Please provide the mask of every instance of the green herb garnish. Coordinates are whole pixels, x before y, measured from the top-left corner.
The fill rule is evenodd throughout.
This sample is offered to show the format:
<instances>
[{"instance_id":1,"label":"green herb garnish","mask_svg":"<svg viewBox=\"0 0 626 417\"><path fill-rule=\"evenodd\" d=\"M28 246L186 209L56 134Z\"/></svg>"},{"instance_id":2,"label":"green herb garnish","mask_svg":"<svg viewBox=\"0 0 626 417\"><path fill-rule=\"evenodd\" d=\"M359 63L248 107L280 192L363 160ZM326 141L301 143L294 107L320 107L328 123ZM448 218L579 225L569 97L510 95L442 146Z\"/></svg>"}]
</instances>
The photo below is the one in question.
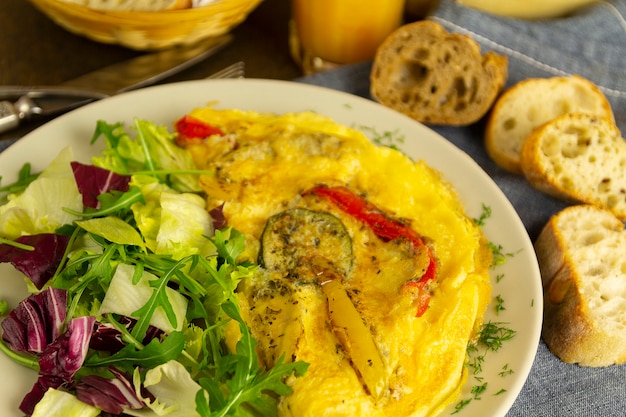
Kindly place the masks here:
<instances>
[{"instance_id":1,"label":"green herb garnish","mask_svg":"<svg viewBox=\"0 0 626 417\"><path fill-rule=\"evenodd\" d=\"M489 218L490 218L492 214L491 207L488 206L483 203L482 206L482 210L481 214L478 218L474 218L473 220L477 226L482 227L485 225L485 221Z\"/></svg>"},{"instance_id":2,"label":"green herb garnish","mask_svg":"<svg viewBox=\"0 0 626 417\"><path fill-rule=\"evenodd\" d=\"M397 130L393 131L387 131L381 132L376 129L377 128L365 126L359 126L359 129L367 134L372 142L380 146L385 146L396 150L400 150L398 145L404 143L406 137Z\"/></svg>"}]
</instances>

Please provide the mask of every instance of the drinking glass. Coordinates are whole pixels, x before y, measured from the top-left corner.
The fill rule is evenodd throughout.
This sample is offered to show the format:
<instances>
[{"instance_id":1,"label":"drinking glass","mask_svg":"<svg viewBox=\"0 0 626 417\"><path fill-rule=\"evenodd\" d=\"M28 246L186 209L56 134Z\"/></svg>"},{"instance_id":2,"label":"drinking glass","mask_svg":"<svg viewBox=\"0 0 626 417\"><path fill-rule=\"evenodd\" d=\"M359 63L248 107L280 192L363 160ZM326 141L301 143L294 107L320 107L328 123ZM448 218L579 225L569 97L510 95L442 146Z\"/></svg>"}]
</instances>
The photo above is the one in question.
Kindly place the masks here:
<instances>
[{"instance_id":1,"label":"drinking glass","mask_svg":"<svg viewBox=\"0 0 626 417\"><path fill-rule=\"evenodd\" d=\"M293 59L301 66L304 73L308 74L346 64L369 60L373 58L377 48L389 34L402 24L405 0L292 0L292 18L290 24L290 48Z\"/></svg>"}]
</instances>

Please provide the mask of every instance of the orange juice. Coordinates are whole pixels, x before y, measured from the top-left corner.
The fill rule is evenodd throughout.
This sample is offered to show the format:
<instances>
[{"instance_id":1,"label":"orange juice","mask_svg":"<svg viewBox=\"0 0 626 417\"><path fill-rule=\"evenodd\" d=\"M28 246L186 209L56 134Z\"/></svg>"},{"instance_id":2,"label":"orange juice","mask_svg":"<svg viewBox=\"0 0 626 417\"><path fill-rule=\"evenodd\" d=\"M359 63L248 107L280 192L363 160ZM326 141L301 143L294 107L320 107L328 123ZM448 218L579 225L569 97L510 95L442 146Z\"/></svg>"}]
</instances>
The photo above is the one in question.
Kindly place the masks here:
<instances>
[{"instance_id":1,"label":"orange juice","mask_svg":"<svg viewBox=\"0 0 626 417\"><path fill-rule=\"evenodd\" d=\"M314 58L336 64L347 64L372 59L377 48L390 33L401 25L404 11L404 0L292 0L292 12L294 29L299 45L303 58Z\"/></svg>"}]
</instances>

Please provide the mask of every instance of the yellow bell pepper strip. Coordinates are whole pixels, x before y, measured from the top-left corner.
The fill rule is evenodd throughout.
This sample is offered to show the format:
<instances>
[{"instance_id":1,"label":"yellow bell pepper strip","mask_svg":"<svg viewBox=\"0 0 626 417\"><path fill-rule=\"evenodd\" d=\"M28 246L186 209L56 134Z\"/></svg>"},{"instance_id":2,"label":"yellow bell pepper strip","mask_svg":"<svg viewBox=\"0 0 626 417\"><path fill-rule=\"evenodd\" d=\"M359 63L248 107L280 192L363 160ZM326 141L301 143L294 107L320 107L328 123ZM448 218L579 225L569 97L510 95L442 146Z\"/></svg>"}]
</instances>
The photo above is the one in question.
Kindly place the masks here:
<instances>
[{"instance_id":1,"label":"yellow bell pepper strip","mask_svg":"<svg viewBox=\"0 0 626 417\"><path fill-rule=\"evenodd\" d=\"M343 277L327 259L317 256L306 259L309 267L317 279L327 300L332 329L346 352L349 356L353 366L357 372L368 392L377 400L382 397L387 386L385 367L383 361L372 334L366 325L350 298L343 283Z\"/></svg>"}]
</instances>

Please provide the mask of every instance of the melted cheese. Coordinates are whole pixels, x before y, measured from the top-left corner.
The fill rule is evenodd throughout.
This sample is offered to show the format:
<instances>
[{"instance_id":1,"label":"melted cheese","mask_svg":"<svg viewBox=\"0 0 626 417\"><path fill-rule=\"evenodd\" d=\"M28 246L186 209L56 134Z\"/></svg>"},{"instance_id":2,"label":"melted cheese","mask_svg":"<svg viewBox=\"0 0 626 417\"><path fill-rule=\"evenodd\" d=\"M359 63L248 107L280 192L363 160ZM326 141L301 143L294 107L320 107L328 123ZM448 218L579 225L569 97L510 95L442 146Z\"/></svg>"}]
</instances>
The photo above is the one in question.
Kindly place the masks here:
<instances>
[{"instance_id":1,"label":"melted cheese","mask_svg":"<svg viewBox=\"0 0 626 417\"><path fill-rule=\"evenodd\" d=\"M283 354L287 360L301 360L311 364L305 376L289 380L294 392L280 399L279 412L282 416L433 416L456 398L465 379L464 366L467 345L480 325L490 297L489 276L490 254L480 230L467 216L452 187L423 161L414 162L396 150L375 146L360 132L337 124L325 117L311 113L276 115L205 108L196 110L190 115L220 128L227 134L190 147L197 164L213 173L202 178L202 184L208 195L209 208L224 204L224 213L229 225L246 234L248 242L246 256L256 262L261 234L268 218L288 208L301 207L332 213L343 222L352 237L354 267L345 278L344 285L362 319L370 330L384 363L386 387L382 397L378 399L368 393L331 325L326 298L316 282L297 282L262 270L241 288L242 309L258 343L260 361L269 367ZM406 220L431 246L440 265L428 311L421 317L416 317L416 308L410 295L401 290L402 284L415 277L410 253L397 242L383 242L367 228L329 203L315 198L302 198L301 193L319 184L346 186L392 216Z\"/></svg>"}]
</instances>

